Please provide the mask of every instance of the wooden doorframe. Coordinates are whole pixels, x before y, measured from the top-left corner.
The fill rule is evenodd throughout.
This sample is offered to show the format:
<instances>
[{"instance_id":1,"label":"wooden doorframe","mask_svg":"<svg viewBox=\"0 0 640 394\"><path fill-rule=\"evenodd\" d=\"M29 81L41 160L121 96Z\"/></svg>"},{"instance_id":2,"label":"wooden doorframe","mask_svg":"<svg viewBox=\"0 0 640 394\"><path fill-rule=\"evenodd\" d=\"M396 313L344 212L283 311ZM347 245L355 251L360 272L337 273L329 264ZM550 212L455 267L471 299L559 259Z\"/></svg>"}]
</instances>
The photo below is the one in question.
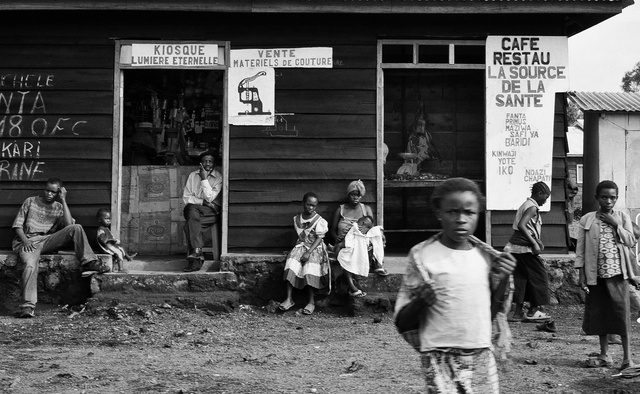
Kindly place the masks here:
<instances>
[{"instance_id":1,"label":"wooden doorframe","mask_svg":"<svg viewBox=\"0 0 640 394\"><path fill-rule=\"evenodd\" d=\"M222 161L223 180L222 223L222 236L221 255L227 254L228 246L228 195L229 153L229 127L227 119L228 103L228 71L230 55L230 42L209 40L199 41L188 40L115 40L114 67L113 82L114 80L113 111L112 171L111 202L111 211L118 213L112 216L111 230L115 238L121 238L121 232L122 224L120 219L122 195L122 177L121 173L122 163L122 133L124 89L124 77L123 70L135 68L121 63L122 48L136 43L156 43L161 41L165 43L177 43L194 42L212 44L216 44L221 47L224 55L224 61L222 65L196 69L203 70L216 70L224 72L222 123L223 156ZM149 70L154 67L144 67ZM180 69L179 66L171 69Z\"/></svg>"},{"instance_id":2,"label":"wooden doorframe","mask_svg":"<svg viewBox=\"0 0 640 394\"><path fill-rule=\"evenodd\" d=\"M457 64L455 60L455 46L485 46L487 40L439 39L378 39L377 46L376 79L377 83L376 92L376 128L377 132L376 145L377 156L376 161L377 223L384 227L384 100L384 69L390 69L424 69L454 69L459 70L463 69L474 70L485 69L485 64L461 63ZM383 45L391 45L412 46L412 62L400 63L383 63ZM448 46L448 57L447 62L439 63L421 63L419 59L420 45L437 45ZM491 229L489 212L487 211L488 225L485 229L489 238Z\"/></svg>"}]
</instances>

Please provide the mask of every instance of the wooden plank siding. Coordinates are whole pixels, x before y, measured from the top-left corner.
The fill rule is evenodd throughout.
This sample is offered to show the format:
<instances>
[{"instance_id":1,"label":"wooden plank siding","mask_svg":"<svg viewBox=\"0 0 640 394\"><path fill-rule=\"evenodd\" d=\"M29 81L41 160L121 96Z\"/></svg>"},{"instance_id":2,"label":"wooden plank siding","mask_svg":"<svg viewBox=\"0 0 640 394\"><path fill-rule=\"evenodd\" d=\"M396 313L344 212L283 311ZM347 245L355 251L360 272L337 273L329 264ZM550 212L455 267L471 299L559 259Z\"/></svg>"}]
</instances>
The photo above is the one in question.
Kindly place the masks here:
<instances>
[{"instance_id":1,"label":"wooden plank siding","mask_svg":"<svg viewBox=\"0 0 640 394\"><path fill-rule=\"evenodd\" d=\"M111 203L111 173L113 122L113 44L103 37L102 44L80 45L61 39L42 44L31 42L23 37L14 37L13 42L0 44L0 147L0 248L9 249L14 234L11 225L20 206L27 197L42 194L45 180L51 177L60 177L68 191L68 202L74 219L86 229L90 240L95 239L96 212L99 207L109 207ZM5 36L14 30L9 20L0 27L0 36Z\"/></svg>"},{"instance_id":2,"label":"wooden plank siding","mask_svg":"<svg viewBox=\"0 0 640 394\"><path fill-rule=\"evenodd\" d=\"M540 238L545 246L544 254L553 253L567 253L568 230L565 213L566 204L565 198L566 148L566 136L565 93L557 93L555 103L554 132L552 168L551 202L550 211L542 213L543 225ZM512 234L512 226L516 211L492 211L491 219L492 231L492 246L500 248L505 246ZM529 195L522 197L523 202Z\"/></svg>"},{"instance_id":3,"label":"wooden plank siding","mask_svg":"<svg viewBox=\"0 0 640 394\"><path fill-rule=\"evenodd\" d=\"M567 15L558 13L521 15L477 14L454 15L328 14L257 14L204 12L176 13L143 11L147 4L135 2L141 11L108 11L76 2L95 11L5 11L0 36L0 143L17 144L19 150L0 151L0 248L8 248L13 234L10 227L16 211L26 196L41 193L43 180L55 175L65 180L73 216L91 232L96 227L95 209L111 204L111 174L113 130L114 72L115 39L229 41L232 48L333 47L333 69L276 69L275 113L294 113L285 117L291 134L278 135L258 126L229 126L228 252L289 250L295 239L291 218L301 210L301 198L306 191L314 191L321 197L318 211L330 222L334 211L345 199L348 182L361 178L368 189L364 201L376 212L376 141L377 40L398 38L425 39L451 38L483 40L489 35L566 35ZM480 83L466 81L467 73L450 72L432 76L427 90L418 91L411 83L407 88L413 98L420 93L428 110L429 129L443 155L455 158L429 170L484 180L484 105L481 70ZM552 214L546 214L543 235L552 250L562 250L558 243L560 200L558 180L564 177L564 166L558 133L564 121L556 119L554 149ZM393 173L401 163L396 154L405 143L389 134L390 151L384 173ZM495 246L502 245L511 225L497 211L493 218ZM391 107L385 109L385 128L401 130L413 119L400 119ZM418 191L406 191L420 210L428 211L426 196ZM41 79L17 84L5 75L38 75ZM24 153L26 145L40 147L36 158ZM402 210L393 204L385 209L392 219ZM601 5L593 3L571 6L592 11ZM412 114L418 101L406 100L405 107ZM591 17L581 13L572 20L587 20ZM164 1L165 7L180 7L178 3ZM385 197L400 193L385 189ZM26 90L24 103L18 100ZM388 92L393 102L395 92Z\"/></svg>"},{"instance_id":4,"label":"wooden plank siding","mask_svg":"<svg viewBox=\"0 0 640 394\"><path fill-rule=\"evenodd\" d=\"M345 202L347 185L354 179L366 181L367 192L365 201L375 211L376 147L375 116L376 112L375 80L375 56L370 56L369 69L354 68L278 70L276 82L276 113L294 113L285 117L288 128L296 132L285 137L266 131L269 127L230 127L229 166L229 225L228 250L232 253L250 249L277 252L288 249L296 241L291 218L302 209L301 197L308 191L318 193L320 202L317 211L330 223L334 212L340 203ZM355 47L343 53L363 52L362 48ZM376 51L374 45L363 51Z\"/></svg>"}]
</instances>

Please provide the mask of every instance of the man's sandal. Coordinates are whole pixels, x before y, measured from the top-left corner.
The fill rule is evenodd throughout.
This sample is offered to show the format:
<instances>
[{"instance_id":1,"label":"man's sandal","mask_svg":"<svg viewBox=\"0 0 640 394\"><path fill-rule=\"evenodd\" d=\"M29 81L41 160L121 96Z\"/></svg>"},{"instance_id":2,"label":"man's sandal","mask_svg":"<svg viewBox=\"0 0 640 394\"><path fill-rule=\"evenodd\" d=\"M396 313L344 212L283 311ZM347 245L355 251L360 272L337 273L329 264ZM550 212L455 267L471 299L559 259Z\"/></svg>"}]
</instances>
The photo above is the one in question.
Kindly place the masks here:
<instances>
[{"instance_id":1,"label":"man's sandal","mask_svg":"<svg viewBox=\"0 0 640 394\"><path fill-rule=\"evenodd\" d=\"M349 292L350 295L356 298L361 298L366 296L366 293L361 290L358 290L354 292Z\"/></svg>"},{"instance_id":2,"label":"man's sandal","mask_svg":"<svg viewBox=\"0 0 640 394\"><path fill-rule=\"evenodd\" d=\"M523 317L523 321L528 322L539 322L549 320L551 319L551 316L539 310L538 310L532 315L525 314Z\"/></svg>"}]
</instances>

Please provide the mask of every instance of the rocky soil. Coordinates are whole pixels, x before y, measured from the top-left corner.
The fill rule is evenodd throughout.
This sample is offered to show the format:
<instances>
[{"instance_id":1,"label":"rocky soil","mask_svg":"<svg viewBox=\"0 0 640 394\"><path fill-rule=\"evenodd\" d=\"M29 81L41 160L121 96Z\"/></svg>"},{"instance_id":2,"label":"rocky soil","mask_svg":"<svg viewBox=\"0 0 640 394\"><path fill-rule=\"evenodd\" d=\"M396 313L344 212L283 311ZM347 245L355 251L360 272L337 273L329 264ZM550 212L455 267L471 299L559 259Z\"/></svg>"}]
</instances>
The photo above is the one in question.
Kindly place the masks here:
<instances>
[{"instance_id":1,"label":"rocky soil","mask_svg":"<svg viewBox=\"0 0 640 394\"><path fill-rule=\"evenodd\" d=\"M168 304L142 307L132 304L103 307L91 307L39 306L36 319L23 320L0 315L0 393L362 393L422 393L423 387L417 354L397 335L389 313L350 317L319 310L309 317L293 310L285 313L272 313L273 306L260 308L242 305L232 313L180 309ZM558 329L556 333L540 332L530 323L511 323L514 336L513 347L509 360L500 367L502 393L640 393L640 378L616 378L617 369L585 368L583 362L599 349L597 338L581 335L582 306L556 306L550 309ZM631 335L633 348L640 354L640 324L635 323ZM611 353L617 366L621 361L621 346L612 346Z\"/></svg>"}]
</instances>

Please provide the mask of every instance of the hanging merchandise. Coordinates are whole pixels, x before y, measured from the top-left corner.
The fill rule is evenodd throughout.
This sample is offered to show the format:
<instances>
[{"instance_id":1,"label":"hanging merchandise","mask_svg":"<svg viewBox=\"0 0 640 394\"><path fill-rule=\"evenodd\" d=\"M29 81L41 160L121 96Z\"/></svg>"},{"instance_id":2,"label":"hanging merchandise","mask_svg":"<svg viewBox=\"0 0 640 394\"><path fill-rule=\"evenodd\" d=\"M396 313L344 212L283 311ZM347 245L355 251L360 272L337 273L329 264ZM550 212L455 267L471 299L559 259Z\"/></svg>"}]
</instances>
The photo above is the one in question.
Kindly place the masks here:
<instances>
[{"instance_id":1,"label":"hanging merchandise","mask_svg":"<svg viewBox=\"0 0 640 394\"><path fill-rule=\"evenodd\" d=\"M418 107L416 111L415 117L412 123L409 127L409 132L410 132L406 149L406 152L411 153L415 153L418 155L412 163L416 165L422 170L423 168L422 163L427 160L435 160L439 162L443 162L441 156L430 133L426 131L426 122L425 117L424 104L421 98L418 99Z\"/></svg>"}]
</instances>

